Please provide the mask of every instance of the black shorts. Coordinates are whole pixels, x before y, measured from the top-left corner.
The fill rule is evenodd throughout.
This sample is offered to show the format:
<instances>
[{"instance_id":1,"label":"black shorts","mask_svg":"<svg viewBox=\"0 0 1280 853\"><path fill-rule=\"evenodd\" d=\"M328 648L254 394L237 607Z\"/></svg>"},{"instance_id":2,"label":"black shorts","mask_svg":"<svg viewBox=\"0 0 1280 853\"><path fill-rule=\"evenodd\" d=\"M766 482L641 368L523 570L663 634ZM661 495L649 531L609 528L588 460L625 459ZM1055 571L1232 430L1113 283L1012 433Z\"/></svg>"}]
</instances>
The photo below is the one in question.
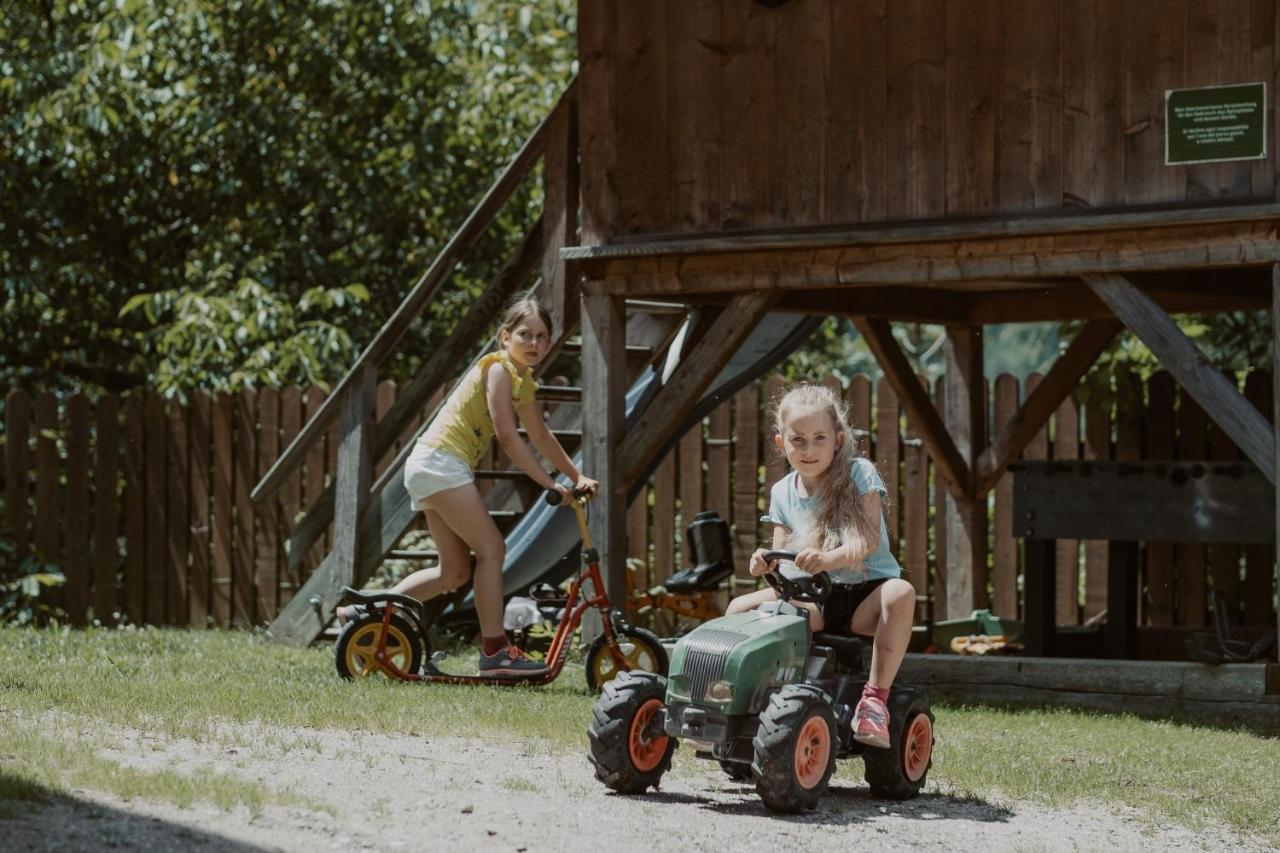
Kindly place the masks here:
<instances>
[{"instance_id":1,"label":"black shorts","mask_svg":"<svg viewBox=\"0 0 1280 853\"><path fill-rule=\"evenodd\" d=\"M852 635L851 624L853 615L859 605L877 588L890 578L877 578L858 584L834 583L831 593L822 606L824 625L824 631L835 634Z\"/></svg>"}]
</instances>

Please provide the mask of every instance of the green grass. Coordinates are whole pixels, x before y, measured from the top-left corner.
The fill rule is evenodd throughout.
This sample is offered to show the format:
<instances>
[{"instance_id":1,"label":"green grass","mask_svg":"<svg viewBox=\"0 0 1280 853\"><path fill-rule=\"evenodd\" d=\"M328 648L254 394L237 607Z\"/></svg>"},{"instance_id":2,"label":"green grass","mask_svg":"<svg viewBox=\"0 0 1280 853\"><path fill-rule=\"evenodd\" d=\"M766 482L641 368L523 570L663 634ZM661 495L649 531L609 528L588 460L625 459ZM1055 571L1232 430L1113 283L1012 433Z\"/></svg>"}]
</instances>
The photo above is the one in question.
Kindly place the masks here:
<instances>
[{"instance_id":1,"label":"green grass","mask_svg":"<svg viewBox=\"0 0 1280 853\"><path fill-rule=\"evenodd\" d=\"M44 719L51 712L199 741L218 742L217 721L295 730L281 735L278 748L306 747L306 735L295 732L303 727L530 742L563 754L583 751L591 703L580 667L569 667L554 684L541 688L508 688L399 684L376 678L348 683L335 676L331 648L288 649L247 634L166 630L41 631L0 628L0 718ZM1153 822L1175 822L1194 829L1215 821L1280 845L1280 786L1273 784L1280 757L1280 740L1252 734L1120 716L1052 710L1023 712L945 707L936 709L938 746L931 778L949 795L1012 804L1026 802L1049 806L1130 806ZM84 752L34 740L23 756L49 752L51 765L8 779L0 772L0 800L39 798L48 779L92 779L102 768L75 771ZM116 792L154 790L156 783L122 774ZM861 779L860 762L842 762L838 776L848 784ZM212 779L207 789L190 796L221 803L228 802ZM502 784L521 793L528 782L514 775ZM0 727L0 745L17 734ZM0 770L11 774L13 762L5 761Z\"/></svg>"}]
</instances>

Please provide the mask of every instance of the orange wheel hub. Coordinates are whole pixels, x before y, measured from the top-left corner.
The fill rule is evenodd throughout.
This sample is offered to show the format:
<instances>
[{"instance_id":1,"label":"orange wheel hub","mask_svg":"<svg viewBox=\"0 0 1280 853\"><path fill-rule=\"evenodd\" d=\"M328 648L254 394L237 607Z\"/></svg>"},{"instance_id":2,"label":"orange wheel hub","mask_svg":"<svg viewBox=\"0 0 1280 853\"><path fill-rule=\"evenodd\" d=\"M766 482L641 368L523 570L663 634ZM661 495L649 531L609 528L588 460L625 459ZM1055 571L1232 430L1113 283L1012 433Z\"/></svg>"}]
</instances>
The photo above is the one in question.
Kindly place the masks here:
<instances>
[{"instance_id":1,"label":"orange wheel hub","mask_svg":"<svg viewBox=\"0 0 1280 853\"><path fill-rule=\"evenodd\" d=\"M830 730L825 720L816 715L806 720L797 737L795 751L795 775L798 783L805 789L811 789L820 784L830 760L831 748Z\"/></svg>"},{"instance_id":2,"label":"orange wheel hub","mask_svg":"<svg viewBox=\"0 0 1280 853\"><path fill-rule=\"evenodd\" d=\"M921 713L914 717L903 737L902 752L902 764L905 777L912 782L916 782L923 778L929 766L933 742L932 724L927 714Z\"/></svg>"},{"instance_id":3,"label":"orange wheel hub","mask_svg":"<svg viewBox=\"0 0 1280 853\"><path fill-rule=\"evenodd\" d=\"M669 741L667 736L651 737L647 734L647 730L657 712L662 706L661 700L654 698L644 702L633 717L629 732L628 747L630 760L637 771L648 772L656 768L664 757Z\"/></svg>"}]
</instances>

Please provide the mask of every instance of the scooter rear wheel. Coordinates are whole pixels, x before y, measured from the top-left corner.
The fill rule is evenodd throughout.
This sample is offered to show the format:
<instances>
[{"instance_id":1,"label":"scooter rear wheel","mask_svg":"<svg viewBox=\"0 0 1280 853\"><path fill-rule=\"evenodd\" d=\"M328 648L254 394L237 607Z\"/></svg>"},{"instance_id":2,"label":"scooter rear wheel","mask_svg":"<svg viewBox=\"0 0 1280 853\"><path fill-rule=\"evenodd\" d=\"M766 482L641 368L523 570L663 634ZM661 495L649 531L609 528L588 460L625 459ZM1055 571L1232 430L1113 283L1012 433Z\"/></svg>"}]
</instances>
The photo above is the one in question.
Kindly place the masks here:
<instances>
[{"instance_id":1,"label":"scooter rear wheel","mask_svg":"<svg viewBox=\"0 0 1280 853\"><path fill-rule=\"evenodd\" d=\"M361 678L384 671L376 664L375 655L379 640L384 631L381 609L362 615L348 622L338 637L335 648L335 664L337 672L344 679ZM407 617L394 612L386 629L387 636L385 652L391 663L404 672L417 674L426 651L426 643L421 634Z\"/></svg>"},{"instance_id":2,"label":"scooter rear wheel","mask_svg":"<svg viewBox=\"0 0 1280 853\"><path fill-rule=\"evenodd\" d=\"M616 638L622 656L626 664L626 668L619 667L612 654L603 634L591 643L585 658L585 675L589 691L597 692L622 671L643 671L665 676L668 670L668 658L659 638L650 631L632 626L625 626Z\"/></svg>"}]
</instances>

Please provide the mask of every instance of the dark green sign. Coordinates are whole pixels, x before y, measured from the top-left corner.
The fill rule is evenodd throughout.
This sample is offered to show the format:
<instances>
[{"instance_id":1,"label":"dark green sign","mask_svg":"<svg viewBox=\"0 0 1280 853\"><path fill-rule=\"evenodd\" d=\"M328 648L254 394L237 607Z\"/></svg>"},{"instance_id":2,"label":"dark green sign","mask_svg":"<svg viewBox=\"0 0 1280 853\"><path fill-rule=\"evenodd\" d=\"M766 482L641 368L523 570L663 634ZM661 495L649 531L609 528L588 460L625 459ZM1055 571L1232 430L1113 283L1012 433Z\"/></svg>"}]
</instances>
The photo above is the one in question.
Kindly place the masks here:
<instances>
[{"instance_id":1,"label":"dark green sign","mask_svg":"<svg viewBox=\"0 0 1280 853\"><path fill-rule=\"evenodd\" d=\"M1231 161L1265 158L1267 114L1266 83L1258 83L1166 91L1166 165Z\"/></svg>"}]
</instances>

